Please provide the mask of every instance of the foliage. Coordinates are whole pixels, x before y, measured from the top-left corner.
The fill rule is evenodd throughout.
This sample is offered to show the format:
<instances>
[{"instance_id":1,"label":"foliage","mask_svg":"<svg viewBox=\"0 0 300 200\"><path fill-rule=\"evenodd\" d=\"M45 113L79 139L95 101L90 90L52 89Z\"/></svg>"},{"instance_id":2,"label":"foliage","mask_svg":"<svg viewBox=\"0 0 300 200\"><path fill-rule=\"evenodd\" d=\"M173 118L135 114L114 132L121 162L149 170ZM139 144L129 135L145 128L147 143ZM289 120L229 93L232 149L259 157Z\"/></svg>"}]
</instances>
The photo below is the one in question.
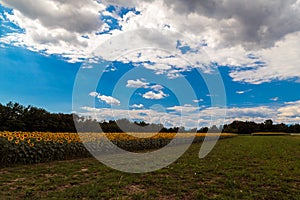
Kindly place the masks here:
<instances>
[{"instance_id":1,"label":"foliage","mask_svg":"<svg viewBox=\"0 0 300 200\"><path fill-rule=\"evenodd\" d=\"M53 132L75 132L76 130L73 122L73 118L71 114L55 113L50 113L44 109L38 108L31 106L26 107L16 103L9 102L6 106L0 104L0 131L27 131L31 132L35 131L48 132L46 131Z\"/></svg>"},{"instance_id":2,"label":"foliage","mask_svg":"<svg viewBox=\"0 0 300 200\"><path fill-rule=\"evenodd\" d=\"M235 121L232 123L228 125L224 125L223 133L224 132L234 133L241 134L249 134L257 132L276 132L295 133L300 133L300 125L298 124L288 126L288 125L282 123L280 124L273 124L273 120L267 120L263 123L259 123L251 122L246 121L246 122L239 121Z\"/></svg>"}]
</instances>

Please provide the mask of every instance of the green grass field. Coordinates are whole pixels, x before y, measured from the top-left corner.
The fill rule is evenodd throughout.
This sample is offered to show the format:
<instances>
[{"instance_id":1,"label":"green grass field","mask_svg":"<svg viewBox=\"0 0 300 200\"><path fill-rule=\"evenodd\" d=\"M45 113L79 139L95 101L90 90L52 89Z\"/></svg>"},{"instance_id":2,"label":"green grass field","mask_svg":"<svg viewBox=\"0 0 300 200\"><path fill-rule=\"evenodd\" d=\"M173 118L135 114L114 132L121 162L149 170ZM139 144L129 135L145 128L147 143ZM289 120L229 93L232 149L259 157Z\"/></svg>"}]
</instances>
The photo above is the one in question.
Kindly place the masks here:
<instances>
[{"instance_id":1,"label":"green grass field","mask_svg":"<svg viewBox=\"0 0 300 200\"><path fill-rule=\"evenodd\" d=\"M13 167L0 169L0 199L60 199L64 198L75 199L300 199L300 137L288 136L262 136L258 137L248 136L241 136L229 139L220 140L212 152L204 159L198 159L198 152L201 144L193 144L189 150L178 160L170 166L155 172L144 174L128 174L116 171L101 164L96 160L92 158Z\"/></svg>"}]
</instances>

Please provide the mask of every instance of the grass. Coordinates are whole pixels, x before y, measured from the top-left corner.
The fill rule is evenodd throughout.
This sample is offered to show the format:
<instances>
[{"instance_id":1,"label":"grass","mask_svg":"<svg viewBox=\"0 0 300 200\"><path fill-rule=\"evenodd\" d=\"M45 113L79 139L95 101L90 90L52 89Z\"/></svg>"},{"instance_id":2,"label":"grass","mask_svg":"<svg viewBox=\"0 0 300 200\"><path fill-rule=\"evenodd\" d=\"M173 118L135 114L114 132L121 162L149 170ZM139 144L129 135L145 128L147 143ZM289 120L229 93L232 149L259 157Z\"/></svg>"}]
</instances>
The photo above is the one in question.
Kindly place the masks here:
<instances>
[{"instance_id":1,"label":"grass","mask_svg":"<svg viewBox=\"0 0 300 200\"><path fill-rule=\"evenodd\" d=\"M290 135L290 133L280 132L256 132L251 134L254 136L286 136Z\"/></svg>"},{"instance_id":2,"label":"grass","mask_svg":"<svg viewBox=\"0 0 300 200\"><path fill-rule=\"evenodd\" d=\"M75 199L300 199L300 137L294 136L264 136L258 137L243 136L218 141L213 151L206 158L199 160L198 155L200 144L193 144L190 148L179 160L167 167L155 172L144 174L128 174L113 170L101 164L96 160L92 158L13 167L0 169L0 199L60 199L64 198Z\"/></svg>"}]
</instances>

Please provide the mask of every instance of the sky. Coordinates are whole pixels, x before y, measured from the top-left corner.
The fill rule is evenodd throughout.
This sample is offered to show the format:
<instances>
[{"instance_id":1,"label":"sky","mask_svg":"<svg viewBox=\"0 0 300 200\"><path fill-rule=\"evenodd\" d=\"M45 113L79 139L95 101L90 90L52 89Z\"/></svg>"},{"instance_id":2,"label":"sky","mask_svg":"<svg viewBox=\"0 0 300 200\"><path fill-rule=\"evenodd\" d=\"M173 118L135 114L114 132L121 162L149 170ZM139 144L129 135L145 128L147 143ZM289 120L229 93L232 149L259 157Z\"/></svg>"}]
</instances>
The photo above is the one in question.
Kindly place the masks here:
<instances>
[{"instance_id":1,"label":"sky","mask_svg":"<svg viewBox=\"0 0 300 200\"><path fill-rule=\"evenodd\" d=\"M289 124L300 123L300 0L249 1L241 0L204 1L194 0L142 0L138 1L92 0L0 0L0 103L5 104L11 101L43 108L51 112L74 113L91 116L99 120L126 118L135 121L143 120L153 123L161 123L167 126L197 127L228 123L237 120L263 122L267 119L271 119L276 123L285 123Z\"/></svg>"}]
</instances>

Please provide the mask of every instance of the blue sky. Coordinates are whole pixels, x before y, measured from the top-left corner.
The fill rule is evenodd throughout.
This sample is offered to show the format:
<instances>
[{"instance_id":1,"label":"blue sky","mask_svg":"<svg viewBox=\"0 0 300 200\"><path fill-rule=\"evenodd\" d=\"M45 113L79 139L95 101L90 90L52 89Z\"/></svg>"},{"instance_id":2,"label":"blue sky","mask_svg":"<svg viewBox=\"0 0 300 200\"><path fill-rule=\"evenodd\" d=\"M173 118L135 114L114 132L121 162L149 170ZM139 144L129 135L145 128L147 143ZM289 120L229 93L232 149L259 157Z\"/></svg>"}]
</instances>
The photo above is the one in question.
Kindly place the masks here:
<instances>
[{"instance_id":1,"label":"blue sky","mask_svg":"<svg viewBox=\"0 0 300 200\"><path fill-rule=\"evenodd\" d=\"M0 103L5 104L12 101L44 108L52 112L76 113L93 116L99 120L122 118L126 118L170 125L183 125L189 127L228 123L234 120L263 121L271 118L277 123L300 123L300 117L300 50L300 27L298 19L300 19L300 1L291 1L282 6L279 1L271 4L255 0L247 9L234 0L223 4L205 5L195 0L193 8L179 1L141 1L136 3L108 1L86 1L80 0L63 2L52 0L47 0L39 3L29 0L14 1L0 0L0 92ZM279 13L267 12L260 7L278 8L282 18L276 17ZM238 12L232 8L234 6L245 12Z\"/></svg>"}]
</instances>

